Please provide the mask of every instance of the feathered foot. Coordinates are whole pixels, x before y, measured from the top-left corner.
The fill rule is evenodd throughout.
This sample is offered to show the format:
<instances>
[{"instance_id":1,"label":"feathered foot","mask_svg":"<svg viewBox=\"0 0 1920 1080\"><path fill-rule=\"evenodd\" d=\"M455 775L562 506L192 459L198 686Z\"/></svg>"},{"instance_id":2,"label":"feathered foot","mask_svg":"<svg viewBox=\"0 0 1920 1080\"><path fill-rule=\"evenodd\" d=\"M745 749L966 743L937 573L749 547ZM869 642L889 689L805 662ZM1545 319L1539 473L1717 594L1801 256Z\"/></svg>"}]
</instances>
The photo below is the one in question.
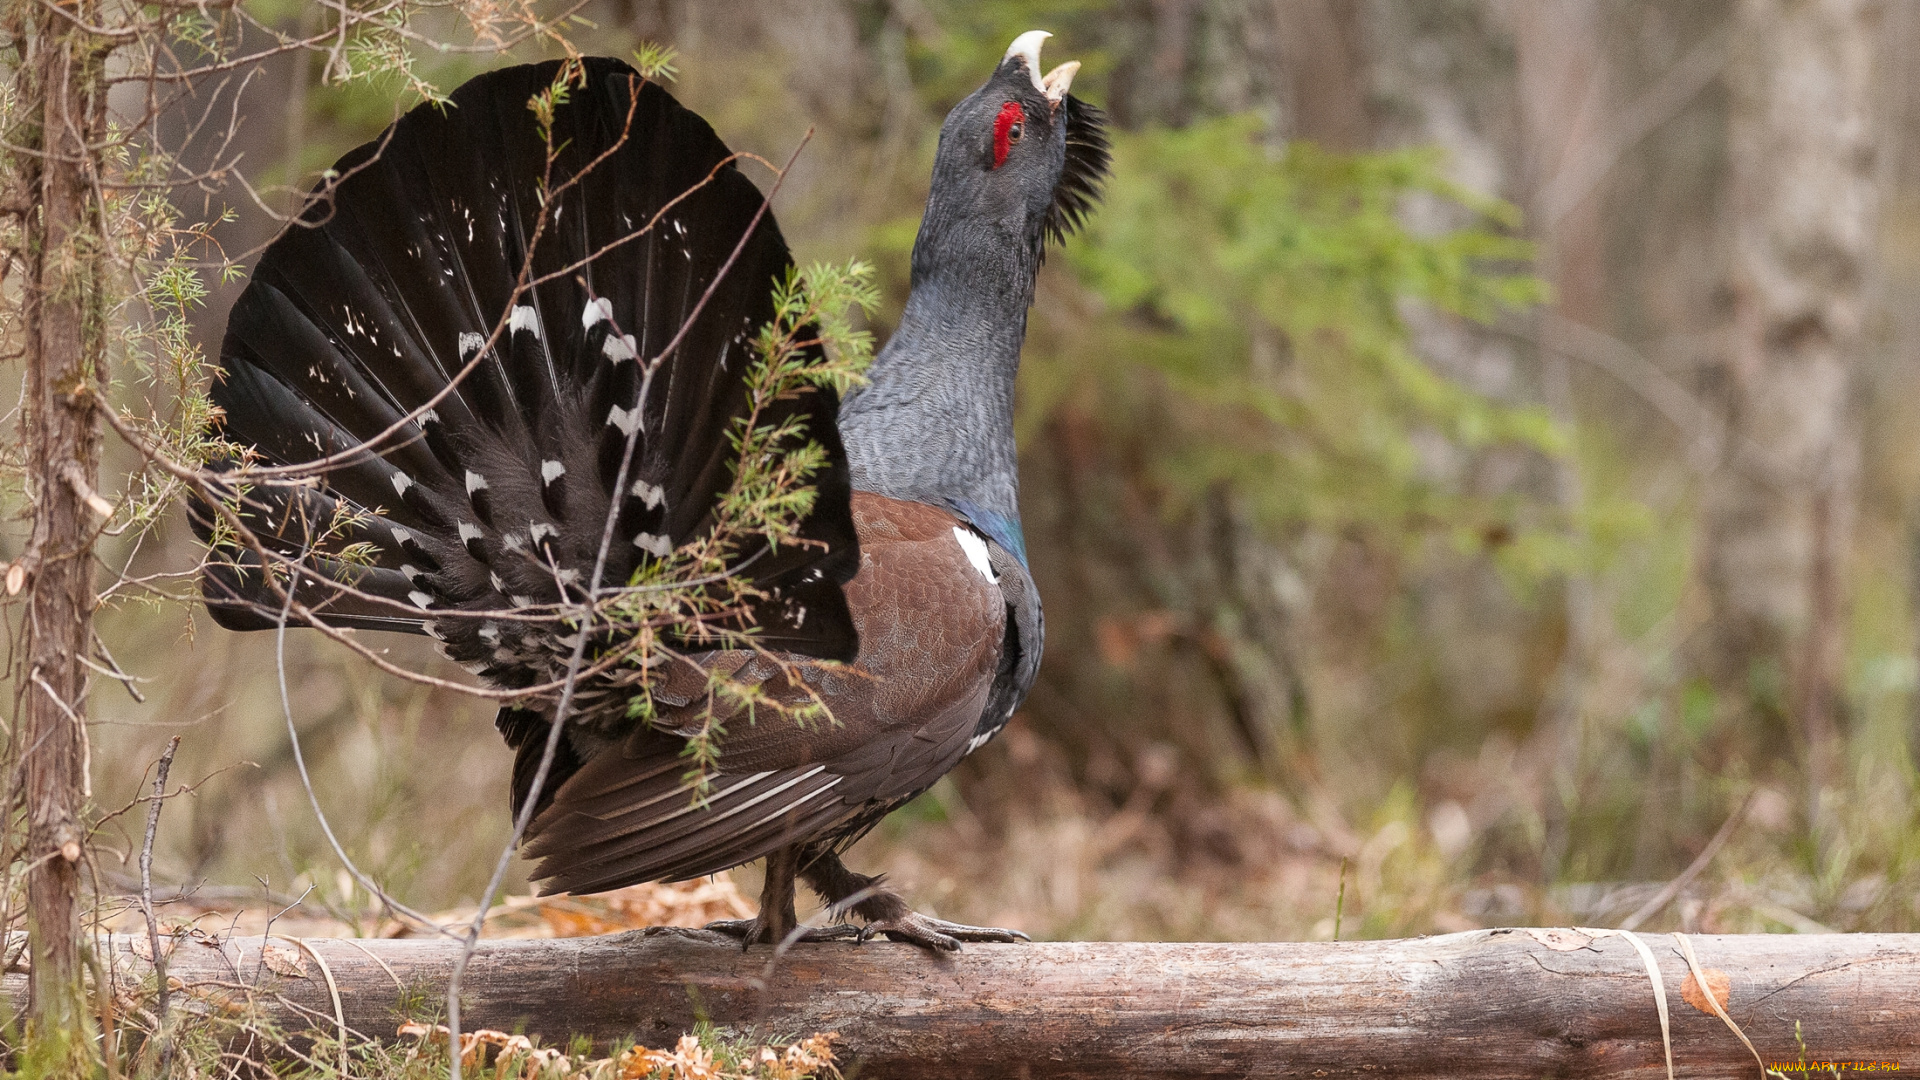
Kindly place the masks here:
<instances>
[{"instance_id":1,"label":"feathered foot","mask_svg":"<svg viewBox=\"0 0 1920 1080\"><path fill-rule=\"evenodd\" d=\"M760 919L722 920L708 923L702 929L703 933L717 934L739 942L744 946L755 944L777 944L788 941L799 942L818 942L839 941L859 938L862 929L843 923L814 927L790 927L785 933L775 934L771 927L763 926Z\"/></svg>"},{"instance_id":2,"label":"feathered foot","mask_svg":"<svg viewBox=\"0 0 1920 1080\"><path fill-rule=\"evenodd\" d=\"M859 929L842 923L818 927L801 927L794 912L795 880L800 852L796 846L773 851L766 859L765 877L759 913L752 919L721 920L710 923L695 933L720 936L740 943L743 949L752 945L835 941L857 938Z\"/></svg>"},{"instance_id":3,"label":"feathered foot","mask_svg":"<svg viewBox=\"0 0 1920 1080\"><path fill-rule=\"evenodd\" d=\"M830 850L805 861L801 872L811 887L827 901L836 915L851 912L865 920L855 939L861 943L883 934L892 940L906 942L937 951L958 951L963 941L988 942L1030 941L1028 935L1015 930L958 924L915 913L898 894L882 886L880 877L853 873Z\"/></svg>"}]
</instances>

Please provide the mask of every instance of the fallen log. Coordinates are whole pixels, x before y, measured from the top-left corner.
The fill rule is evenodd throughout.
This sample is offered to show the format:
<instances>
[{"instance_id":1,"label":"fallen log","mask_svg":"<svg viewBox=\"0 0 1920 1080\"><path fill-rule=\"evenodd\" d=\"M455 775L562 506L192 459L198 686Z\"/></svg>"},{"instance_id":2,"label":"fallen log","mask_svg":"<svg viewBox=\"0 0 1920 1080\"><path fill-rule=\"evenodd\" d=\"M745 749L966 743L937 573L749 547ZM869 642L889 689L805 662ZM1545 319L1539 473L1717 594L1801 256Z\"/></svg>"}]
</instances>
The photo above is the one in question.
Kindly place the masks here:
<instances>
[{"instance_id":1,"label":"fallen log","mask_svg":"<svg viewBox=\"0 0 1920 1080\"><path fill-rule=\"evenodd\" d=\"M553 1043L584 1034L603 1044L628 1035L654 1047L670 1045L700 1017L769 1039L838 1031L843 1068L862 1077L1332 1077L1666 1076L1661 1020L1642 944L1657 965L1666 1000L1673 1065L1686 1077L1759 1077L1760 1065L1694 984L1677 935L1521 929L1476 931L1410 940L1263 944L1071 943L972 945L950 957L890 943L801 945L781 955L687 936L636 932L593 939L482 941L464 979L465 1026L525 1031ZM1920 1069L1920 935L1697 936L1687 938L1711 989L1769 1067L1831 1061L1843 1071ZM447 940L235 939L178 940L167 959L181 997L203 1009L251 986L261 1007L284 1028L343 1026L371 1037L394 1038L403 997L442 994L459 946ZM123 986L153 985L147 940L115 936L105 949ZM9 974L7 987L18 999L25 979Z\"/></svg>"}]
</instances>

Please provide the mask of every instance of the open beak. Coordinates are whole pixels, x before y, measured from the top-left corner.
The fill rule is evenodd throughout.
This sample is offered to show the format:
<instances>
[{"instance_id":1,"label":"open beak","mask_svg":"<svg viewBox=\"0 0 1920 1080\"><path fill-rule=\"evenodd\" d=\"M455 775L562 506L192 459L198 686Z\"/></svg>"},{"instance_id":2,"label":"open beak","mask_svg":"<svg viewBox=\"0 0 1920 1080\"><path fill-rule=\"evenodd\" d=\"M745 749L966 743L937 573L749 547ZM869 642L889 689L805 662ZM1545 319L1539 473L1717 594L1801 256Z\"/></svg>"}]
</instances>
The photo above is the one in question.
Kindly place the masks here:
<instances>
[{"instance_id":1,"label":"open beak","mask_svg":"<svg viewBox=\"0 0 1920 1080\"><path fill-rule=\"evenodd\" d=\"M1056 110L1068 93L1073 79L1082 64L1077 61L1068 61L1056 67L1046 74L1041 81L1041 88L1048 99L1052 108Z\"/></svg>"},{"instance_id":2,"label":"open beak","mask_svg":"<svg viewBox=\"0 0 1920 1080\"><path fill-rule=\"evenodd\" d=\"M1039 74L1041 46L1051 35L1048 31L1032 30L1019 35L1012 43L1003 58L1003 62L1017 57L1022 61L1036 88L1046 96L1053 110L1057 110L1069 91L1072 79L1082 65L1076 61L1069 61L1054 68L1043 77Z\"/></svg>"}]
</instances>

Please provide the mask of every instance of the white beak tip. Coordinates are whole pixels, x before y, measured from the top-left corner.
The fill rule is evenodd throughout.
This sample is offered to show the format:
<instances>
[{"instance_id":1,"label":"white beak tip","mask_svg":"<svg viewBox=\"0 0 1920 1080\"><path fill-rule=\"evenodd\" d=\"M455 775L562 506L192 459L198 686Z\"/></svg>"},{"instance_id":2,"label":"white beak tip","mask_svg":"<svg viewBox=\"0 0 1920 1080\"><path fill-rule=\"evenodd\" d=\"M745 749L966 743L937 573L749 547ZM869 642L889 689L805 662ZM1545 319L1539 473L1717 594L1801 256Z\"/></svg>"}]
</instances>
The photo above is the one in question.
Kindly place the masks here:
<instances>
[{"instance_id":1,"label":"white beak tip","mask_svg":"<svg viewBox=\"0 0 1920 1080\"><path fill-rule=\"evenodd\" d=\"M1042 30L1030 30L1016 37L1003 57L1003 61L1019 57L1024 61L1029 74L1037 89L1045 90L1040 73L1040 53L1043 42L1052 36L1050 32Z\"/></svg>"},{"instance_id":2,"label":"white beak tip","mask_svg":"<svg viewBox=\"0 0 1920 1080\"><path fill-rule=\"evenodd\" d=\"M1059 65L1047 73L1042 80L1042 89L1051 103L1057 106L1068 93L1074 77L1082 64L1077 61L1068 61Z\"/></svg>"}]
</instances>

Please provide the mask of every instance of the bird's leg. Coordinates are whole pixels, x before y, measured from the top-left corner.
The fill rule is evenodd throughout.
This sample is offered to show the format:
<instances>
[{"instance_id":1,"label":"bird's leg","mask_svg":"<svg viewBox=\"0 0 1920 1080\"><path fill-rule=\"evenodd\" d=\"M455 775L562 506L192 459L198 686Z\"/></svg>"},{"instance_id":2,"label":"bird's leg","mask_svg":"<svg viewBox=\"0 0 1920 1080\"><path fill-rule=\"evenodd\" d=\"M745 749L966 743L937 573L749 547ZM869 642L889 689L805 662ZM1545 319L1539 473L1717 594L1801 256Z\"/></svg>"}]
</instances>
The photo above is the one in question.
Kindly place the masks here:
<instances>
[{"instance_id":1,"label":"bird's leg","mask_svg":"<svg viewBox=\"0 0 1920 1080\"><path fill-rule=\"evenodd\" d=\"M851 872L831 850L808 852L801 860L801 876L831 907L836 916L850 911L866 921L857 938L863 942L881 933L896 941L902 941L941 951L959 950L962 941L991 942L1030 941L1027 935L1015 930L964 925L933 918L914 912L898 894L882 885L883 875L869 876Z\"/></svg>"},{"instance_id":2,"label":"bird's leg","mask_svg":"<svg viewBox=\"0 0 1920 1080\"><path fill-rule=\"evenodd\" d=\"M758 914L752 919L715 921L706 925L704 929L738 939L746 946L758 943L777 944L788 941L820 941L839 940L854 936L853 928L842 925L799 928L795 910L795 879L800 853L798 845L777 849L766 858L765 879Z\"/></svg>"}]
</instances>

